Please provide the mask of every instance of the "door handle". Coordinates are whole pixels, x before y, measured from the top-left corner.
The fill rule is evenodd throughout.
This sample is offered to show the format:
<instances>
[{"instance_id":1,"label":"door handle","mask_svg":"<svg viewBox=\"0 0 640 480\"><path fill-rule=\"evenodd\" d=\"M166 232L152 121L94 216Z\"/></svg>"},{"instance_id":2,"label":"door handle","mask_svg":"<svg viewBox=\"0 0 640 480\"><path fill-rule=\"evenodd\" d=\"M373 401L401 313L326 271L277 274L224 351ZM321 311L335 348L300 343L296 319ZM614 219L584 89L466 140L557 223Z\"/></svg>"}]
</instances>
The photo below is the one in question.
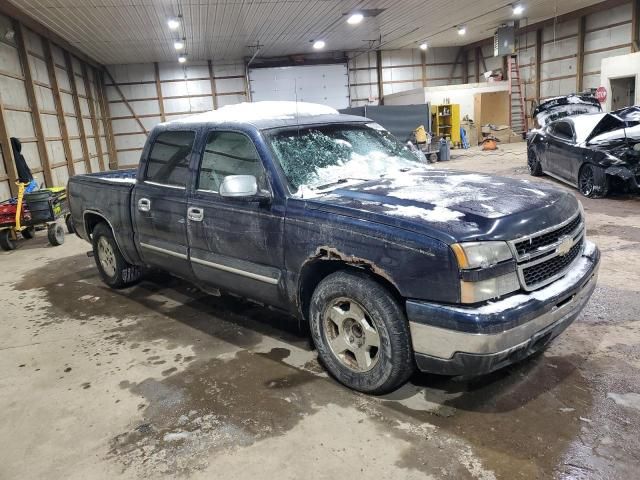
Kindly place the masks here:
<instances>
[{"instance_id":1,"label":"door handle","mask_svg":"<svg viewBox=\"0 0 640 480\"><path fill-rule=\"evenodd\" d=\"M188 210L187 215L188 219L192 221L198 222L202 221L204 217L204 213L202 209L197 207L190 207Z\"/></svg>"},{"instance_id":2,"label":"door handle","mask_svg":"<svg viewBox=\"0 0 640 480\"><path fill-rule=\"evenodd\" d=\"M138 202L138 210L142 212L149 212L151 209L151 203L149 199L145 198L141 198Z\"/></svg>"}]
</instances>

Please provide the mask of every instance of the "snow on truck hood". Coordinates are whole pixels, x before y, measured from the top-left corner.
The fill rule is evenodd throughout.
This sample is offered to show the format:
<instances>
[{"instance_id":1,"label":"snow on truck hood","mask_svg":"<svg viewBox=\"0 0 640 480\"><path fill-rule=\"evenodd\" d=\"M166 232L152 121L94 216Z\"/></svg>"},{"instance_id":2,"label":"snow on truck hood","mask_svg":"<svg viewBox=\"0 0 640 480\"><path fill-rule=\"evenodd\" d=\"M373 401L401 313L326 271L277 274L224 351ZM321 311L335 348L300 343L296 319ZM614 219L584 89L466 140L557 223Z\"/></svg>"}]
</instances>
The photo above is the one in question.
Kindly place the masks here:
<instances>
[{"instance_id":1,"label":"snow on truck hood","mask_svg":"<svg viewBox=\"0 0 640 480\"><path fill-rule=\"evenodd\" d=\"M476 236L511 239L537 232L549 226L557 225L571 216L578 208L578 203L573 195L539 183L480 174L431 169L416 169L396 176L338 188L325 195L307 200L311 208L328 209L338 208L340 212L349 215L348 210L354 211L353 215L374 215L377 222L391 224L402 223L404 227L422 233L425 227L446 233L457 239ZM506 217L511 217L511 221L504 222Z\"/></svg>"}]
</instances>

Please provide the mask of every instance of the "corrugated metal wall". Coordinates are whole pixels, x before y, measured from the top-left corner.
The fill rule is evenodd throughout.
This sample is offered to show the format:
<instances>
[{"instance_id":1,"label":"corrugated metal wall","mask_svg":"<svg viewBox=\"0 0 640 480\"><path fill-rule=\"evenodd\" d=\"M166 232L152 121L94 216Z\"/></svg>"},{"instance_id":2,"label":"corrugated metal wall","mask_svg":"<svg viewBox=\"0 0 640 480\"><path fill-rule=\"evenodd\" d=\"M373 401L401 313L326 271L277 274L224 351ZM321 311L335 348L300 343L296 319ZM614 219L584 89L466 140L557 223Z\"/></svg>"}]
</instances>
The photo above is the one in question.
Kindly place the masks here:
<instances>
[{"instance_id":1,"label":"corrugated metal wall","mask_svg":"<svg viewBox=\"0 0 640 480\"><path fill-rule=\"evenodd\" d=\"M107 143L105 135L103 110L100 104L100 82L93 67L86 64L41 36L31 31L9 18L0 15L0 101L1 109L0 148L2 159L0 170L0 199L8 198L15 190L15 167L10 150L9 137L18 137L23 144L22 152L37 181L46 186L64 185L71 174L102 170L109 163Z\"/></svg>"},{"instance_id":2,"label":"corrugated metal wall","mask_svg":"<svg viewBox=\"0 0 640 480\"><path fill-rule=\"evenodd\" d=\"M247 101L245 68L242 62L220 65L209 62L190 62L184 66L176 63L164 64L134 64L109 66L105 86L119 169L137 165L148 131L156 124L162 121L176 119L184 116L211 110L226 105Z\"/></svg>"}]
</instances>

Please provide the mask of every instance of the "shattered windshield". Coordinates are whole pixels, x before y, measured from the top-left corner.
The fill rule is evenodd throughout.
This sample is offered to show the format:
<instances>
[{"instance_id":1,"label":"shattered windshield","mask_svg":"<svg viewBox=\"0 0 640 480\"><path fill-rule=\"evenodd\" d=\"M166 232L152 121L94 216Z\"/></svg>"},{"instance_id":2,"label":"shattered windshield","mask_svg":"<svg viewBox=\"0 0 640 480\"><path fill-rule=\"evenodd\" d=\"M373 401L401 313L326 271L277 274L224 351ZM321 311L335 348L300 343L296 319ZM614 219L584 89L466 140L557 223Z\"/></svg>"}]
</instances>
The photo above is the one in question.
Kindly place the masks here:
<instances>
[{"instance_id":1,"label":"shattered windshield","mask_svg":"<svg viewBox=\"0 0 640 480\"><path fill-rule=\"evenodd\" d=\"M318 126L281 131L268 135L268 139L276 156L293 191L299 192L305 189L319 189L353 180L371 180L406 169L413 169L421 165L416 155L408 148L402 145L390 134L383 129L362 125L343 125Z\"/></svg>"}]
</instances>

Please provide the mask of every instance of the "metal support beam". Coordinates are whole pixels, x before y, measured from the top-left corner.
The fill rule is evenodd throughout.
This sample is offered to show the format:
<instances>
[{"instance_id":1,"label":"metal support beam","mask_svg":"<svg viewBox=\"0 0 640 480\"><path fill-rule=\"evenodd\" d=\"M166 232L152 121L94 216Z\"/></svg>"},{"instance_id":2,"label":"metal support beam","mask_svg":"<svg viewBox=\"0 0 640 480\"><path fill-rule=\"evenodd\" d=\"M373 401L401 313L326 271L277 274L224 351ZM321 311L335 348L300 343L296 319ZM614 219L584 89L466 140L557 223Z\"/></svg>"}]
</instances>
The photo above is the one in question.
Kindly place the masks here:
<instances>
[{"instance_id":1,"label":"metal support beam","mask_svg":"<svg viewBox=\"0 0 640 480\"><path fill-rule=\"evenodd\" d=\"M477 46L474 50L475 56L474 62L475 72L475 79L476 83L480 82L480 57L482 53L481 51L481 47Z\"/></svg>"},{"instance_id":2,"label":"metal support beam","mask_svg":"<svg viewBox=\"0 0 640 480\"><path fill-rule=\"evenodd\" d=\"M541 70L543 38L543 32L542 27L536 31L536 39L535 70L535 96L536 102L540 103L541 93Z\"/></svg>"},{"instance_id":3,"label":"metal support beam","mask_svg":"<svg viewBox=\"0 0 640 480\"><path fill-rule=\"evenodd\" d=\"M77 91L76 76L74 72L73 63L70 55L68 51L64 51L64 53L66 68L72 93L72 97L74 105L74 110L77 122L83 156L83 161L84 159L86 173L91 173L92 171L89 154L88 144L85 131L81 108Z\"/></svg>"},{"instance_id":4,"label":"metal support beam","mask_svg":"<svg viewBox=\"0 0 640 480\"><path fill-rule=\"evenodd\" d=\"M582 92L583 88L584 57L585 36L586 22L586 17L582 16L578 21L577 55L576 62L577 62L576 71L576 93Z\"/></svg>"},{"instance_id":5,"label":"metal support beam","mask_svg":"<svg viewBox=\"0 0 640 480\"><path fill-rule=\"evenodd\" d=\"M62 103L60 89L55 70L55 65L53 60L51 44L50 40L43 38L43 45L45 61L47 65L47 70L56 112L58 119L59 128L61 133L63 148L65 155L69 177L75 175L75 167L66 123Z\"/></svg>"},{"instance_id":6,"label":"metal support beam","mask_svg":"<svg viewBox=\"0 0 640 480\"><path fill-rule=\"evenodd\" d=\"M639 34L640 26L640 0L632 0L631 4L632 6L632 21L631 25L632 47L632 52L636 52L640 51L640 32Z\"/></svg>"},{"instance_id":7,"label":"metal support beam","mask_svg":"<svg viewBox=\"0 0 640 480\"><path fill-rule=\"evenodd\" d=\"M463 50L462 55L462 73L463 79L462 83L464 84L468 83L468 52L465 50Z\"/></svg>"},{"instance_id":8,"label":"metal support beam","mask_svg":"<svg viewBox=\"0 0 640 480\"><path fill-rule=\"evenodd\" d=\"M42 165L45 182L48 187L54 186L48 151L46 147L45 138L40 113L40 109L38 105L26 47L23 28L20 22L14 20L13 25L15 33L15 38L18 52L23 71L25 87L31 110L35 135L37 139L37 146L40 159Z\"/></svg>"},{"instance_id":9,"label":"metal support beam","mask_svg":"<svg viewBox=\"0 0 640 480\"><path fill-rule=\"evenodd\" d=\"M155 85L156 85L157 98L159 105L159 110L162 123L166 121L163 97L160 79L158 62L154 62Z\"/></svg>"},{"instance_id":10,"label":"metal support beam","mask_svg":"<svg viewBox=\"0 0 640 480\"><path fill-rule=\"evenodd\" d=\"M208 68L212 98L212 103L214 111L218 108L217 95L217 91L215 79L213 69L212 61L208 59Z\"/></svg>"},{"instance_id":11,"label":"metal support beam","mask_svg":"<svg viewBox=\"0 0 640 480\"><path fill-rule=\"evenodd\" d=\"M379 105L384 105L384 88L382 64L382 50L376 50L376 61L377 81Z\"/></svg>"},{"instance_id":12,"label":"metal support beam","mask_svg":"<svg viewBox=\"0 0 640 480\"><path fill-rule=\"evenodd\" d=\"M458 51L453 64L452 65L450 73L448 77L448 83L451 84L455 71L455 69L458 63L463 51L464 47L461 47Z\"/></svg>"},{"instance_id":13,"label":"metal support beam","mask_svg":"<svg viewBox=\"0 0 640 480\"><path fill-rule=\"evenodd\" d=\"M420 51L421 59L421 72L422 88L427 87L427 67L426 63L427 63L426 51L422 50Z\"/></svg>"},{"instance_id":14,"label":"metal support beam","mask_svg":"<svg viewBox=\"0 0 640 480\"><path fill-rule=\"evenodd\" d=\"M98 124L96 116L95 105L93 95L91 88L91 83L89 79L86 64L82 63L82 73L84 80L85 91L89 108L94 141L96 147L96 151L98 155L98 162L100 171L105 171L102 146L101 144Z\"/></svg>"}]
</instances>

